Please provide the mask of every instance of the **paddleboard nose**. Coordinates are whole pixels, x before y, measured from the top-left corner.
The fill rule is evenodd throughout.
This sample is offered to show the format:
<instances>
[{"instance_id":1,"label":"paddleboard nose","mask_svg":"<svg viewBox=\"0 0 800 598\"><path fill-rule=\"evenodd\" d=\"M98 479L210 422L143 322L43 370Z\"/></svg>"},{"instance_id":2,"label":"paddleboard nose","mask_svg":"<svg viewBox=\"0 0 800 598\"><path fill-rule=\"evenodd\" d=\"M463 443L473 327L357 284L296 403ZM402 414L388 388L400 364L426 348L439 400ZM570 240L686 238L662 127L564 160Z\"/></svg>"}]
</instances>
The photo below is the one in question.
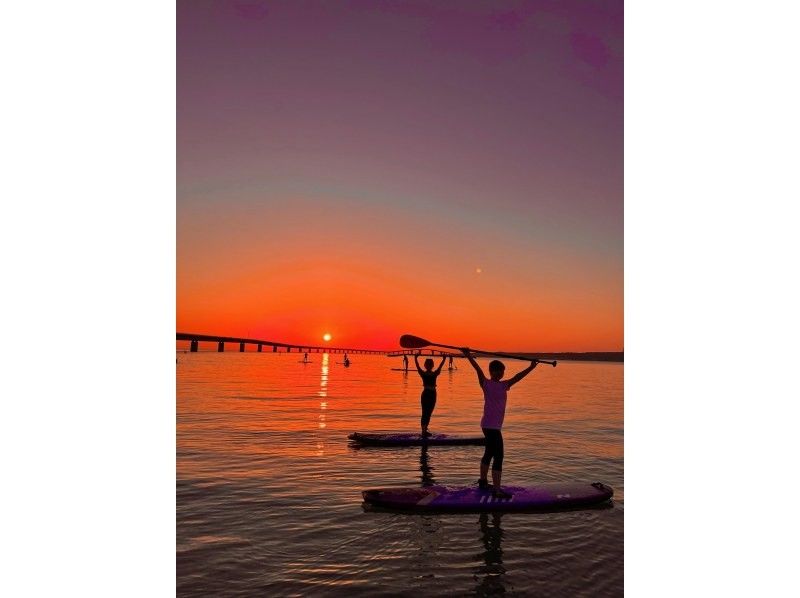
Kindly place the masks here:
<instances>
[{"instance_id":1,"label":"paddleboard nose","mask_svg":"<svg viewBox=\"0 0 800 598\"><path fill-rule=\"evenodd\" d=\"M613 488L604 484L601 482L595 482L591 484L591 485L607 495L610 499L613 495Z\"/></svg>"}]
</instances>

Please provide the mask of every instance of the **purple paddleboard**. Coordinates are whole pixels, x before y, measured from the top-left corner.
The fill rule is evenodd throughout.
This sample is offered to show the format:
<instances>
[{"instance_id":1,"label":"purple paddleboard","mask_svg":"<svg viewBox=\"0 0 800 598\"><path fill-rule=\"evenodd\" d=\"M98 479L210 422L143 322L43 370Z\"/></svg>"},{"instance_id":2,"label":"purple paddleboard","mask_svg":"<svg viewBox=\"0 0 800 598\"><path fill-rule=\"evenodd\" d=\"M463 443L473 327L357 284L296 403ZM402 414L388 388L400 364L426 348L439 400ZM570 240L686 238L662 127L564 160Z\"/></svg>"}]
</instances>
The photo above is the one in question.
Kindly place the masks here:
<instances>
[{"instance_id":1,"label":"purple paddleboard","mask_svg":"<svg viewBox=\"0 0 800 598\"><path fill-rule=\"evenodd\" d=\"M434 434L428 437L423 437L418 433L360 433L356 432L348 436L349 439L361 445L380 446L420 446L424 445L428 446L435 445L485 445L485 437L481 436L470 437L449 435L445 434Z\"/></svg>"},{"instance_id":2,"label":"purple paddleboard","mask_svg":"<svg viewBox=\"0 0 800 598\"><path fill-rule=\"evenodd\" d=\"M417 511L515 511L561 509L590 506L608 501L613 495L613 489L599 482L592 483L566 482L564 483L548 483L526 488L520 487L502 487L507 492L512 494L511 498L495 498L491 490L481 490L476 487L449 488L444 486L434 486L423 488L393 488L373 489L362 491L362 495L366 504L387 508Z\"/></svg>"}]
</instances>

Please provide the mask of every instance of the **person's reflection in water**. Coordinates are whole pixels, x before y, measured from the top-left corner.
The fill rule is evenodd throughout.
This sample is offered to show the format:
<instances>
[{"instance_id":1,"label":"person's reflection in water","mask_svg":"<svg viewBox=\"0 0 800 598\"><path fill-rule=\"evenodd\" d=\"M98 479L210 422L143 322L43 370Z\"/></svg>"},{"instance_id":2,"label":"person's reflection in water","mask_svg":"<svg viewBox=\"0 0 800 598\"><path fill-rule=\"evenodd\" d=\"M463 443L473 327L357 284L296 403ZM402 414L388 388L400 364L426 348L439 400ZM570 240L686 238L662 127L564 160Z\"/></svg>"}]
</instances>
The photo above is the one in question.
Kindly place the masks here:
<instances>
[{"instance_id":1,"label":"person's reflection in water","mask_svg":"<svg viewBox=\"0 0 800 598\"><path fill-rule=\"evenodd\" d=\"M506 593L505 576L506 570L503 565L501 543L503 531L500 525L502 513L481 513L479 519L482 541L485 549L483 555L485 564L475 568L475 579L479 581L475 591L477 596L487 596Z\"/></svg>"},{"instance_id":2,"label":"person's reflection in water","mask_svg":"<svg viewBox=\"0 0 800 598\"><path fill-rule=\"evenodd\" d=\"M424 444L421 448L420 461L420 466L422 486L427 487L432 486L436 484L433 474L433 469L430 465L428 455L428 447Z\"/></svg>"}]
</instances>

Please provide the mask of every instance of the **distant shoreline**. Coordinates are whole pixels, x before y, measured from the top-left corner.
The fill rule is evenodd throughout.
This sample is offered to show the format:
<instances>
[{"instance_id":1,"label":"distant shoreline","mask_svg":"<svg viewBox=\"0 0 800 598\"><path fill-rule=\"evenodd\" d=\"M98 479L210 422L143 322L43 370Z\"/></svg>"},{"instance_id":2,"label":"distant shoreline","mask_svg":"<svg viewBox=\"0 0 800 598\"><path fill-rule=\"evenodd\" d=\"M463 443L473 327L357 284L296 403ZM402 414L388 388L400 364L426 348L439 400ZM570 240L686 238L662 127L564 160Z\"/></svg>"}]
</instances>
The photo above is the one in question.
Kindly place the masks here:
<instances>
[{"instance_id":1,"label":"distant shoreline","mask_svg":"<svg viewBox=\"0 0 800 598\"><path fill-rule=\"evenodd\" d=\"M574 361L593 361L616 362L624 363L624 352L573 352L551 353L527 353L518 353L518 355L527 356L534 358L553 360Z\"/></svg>"}]
</instances>

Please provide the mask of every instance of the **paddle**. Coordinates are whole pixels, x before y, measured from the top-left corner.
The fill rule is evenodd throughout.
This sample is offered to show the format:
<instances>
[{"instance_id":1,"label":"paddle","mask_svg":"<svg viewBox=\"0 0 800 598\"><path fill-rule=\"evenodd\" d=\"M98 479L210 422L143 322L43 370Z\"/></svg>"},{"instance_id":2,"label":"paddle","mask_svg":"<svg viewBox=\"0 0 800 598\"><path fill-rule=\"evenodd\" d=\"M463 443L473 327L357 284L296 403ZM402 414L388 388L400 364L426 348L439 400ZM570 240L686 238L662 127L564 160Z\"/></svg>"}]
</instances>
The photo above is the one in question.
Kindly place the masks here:
<instances>
[{"instance_id":1,"label":"paddle","mask_svg":"<svg viewBox=\"0 0 800 598\"><path fill-rule=\"evenodd\" d=\"M412 335L405 334L400 337L400 346L406 349L417 349L432 345L461 351L460 347L453 346L429 341L425 339ZM549 361L534 359L524 356L505 353L486 351L474 349L469 351L485 355L497 356L528 361L536 361L554 366L555 367L558 361Z\"/></svg>"}]
</instances>

